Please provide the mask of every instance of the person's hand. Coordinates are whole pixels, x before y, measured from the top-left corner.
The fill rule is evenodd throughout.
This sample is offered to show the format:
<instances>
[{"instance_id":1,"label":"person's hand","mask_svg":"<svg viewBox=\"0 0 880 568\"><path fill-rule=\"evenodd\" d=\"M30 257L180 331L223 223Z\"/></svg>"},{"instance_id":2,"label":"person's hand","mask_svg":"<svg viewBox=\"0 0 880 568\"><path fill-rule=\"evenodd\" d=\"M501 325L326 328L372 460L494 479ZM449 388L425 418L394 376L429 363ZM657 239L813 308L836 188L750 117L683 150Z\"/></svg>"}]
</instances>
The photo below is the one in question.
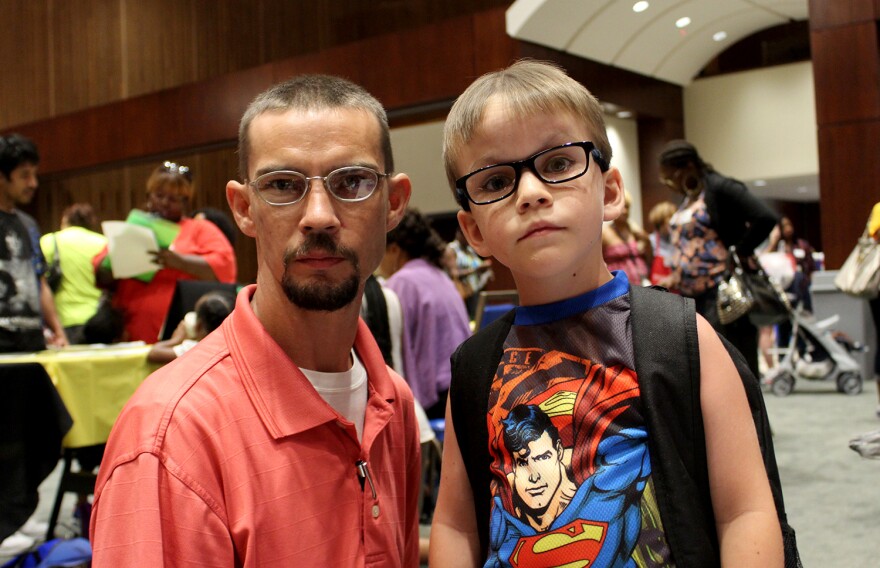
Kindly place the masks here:
<instances>
[{"instance_id":1,"label":"person's hand","mask_svg":"<svg viewBox=\"0 0 880 568\"><path fill-rule=\"evenodd\" d=\"M163 248L156 251L149 251L149 253L153 258L151 260L161 268L179 268L181 259L180 255L169 249Z\"/></svg>"},{"instance_id":2,"label":"person's hand","mask_svg":"<svg viewBox=\"0 0 880 568\"><path fill-rule=\"evenodd\" d=\"M48 343L50 347L57 348L63 348L69 346L69 341L63 329L56 333L50 331L48 339Z\"/></svg>"}]
</instances>

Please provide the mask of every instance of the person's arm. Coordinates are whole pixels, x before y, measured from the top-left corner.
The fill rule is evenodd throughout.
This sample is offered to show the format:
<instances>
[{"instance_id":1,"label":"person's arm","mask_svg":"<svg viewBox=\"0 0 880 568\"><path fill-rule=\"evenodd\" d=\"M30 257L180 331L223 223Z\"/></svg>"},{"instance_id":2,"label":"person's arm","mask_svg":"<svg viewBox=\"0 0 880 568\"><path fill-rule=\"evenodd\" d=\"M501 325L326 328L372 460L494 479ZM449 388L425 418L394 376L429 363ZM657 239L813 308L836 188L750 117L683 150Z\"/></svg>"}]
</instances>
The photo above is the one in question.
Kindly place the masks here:
<instances>
[{"instance_id":1,"label":"person's arm","mask_svg":"<svg viewBox=\"0 0 880 568\"><path fill-rule=\"evenodd\" d=\"M718 198L717 211L719 215L726 216L737 220L737 225L742 224L744 229L736 242L725 242L726 246L735 246L740 257L744 259L752 256L755 250L768 236L778 221L777 216L765 202L750 192L741 182L721 176L723 180L716 188Z\"/></svg>"},{"instance_id":2,"label":"person's arm","mask_svg":"<svg viewBox=\"0 0 880 568\"><path fill-rule=\"evenodd\" d=\"M700 396L705 432L710 489L721 553L722 566L783 566L782 534L761 453L754 424L741 380L733 363L720 340L708 322L698 314L697 318L701 365Z\"/></svg>"},{"instance_id":3,"label":"person's arm","mask_svg":"<svg viewBox=\"0 0 880 568\"><path fill-rule=\"evenodd\" d=\"M90 540L93 550L92 567L97 568L120 568L150 566L234 566L236 559L228 529L216 512L211 509L202 495L198 494L177 476L170 474L158 457L148 453L141 453L121 465L105 464L113 468L103 484L97 488L91 517Z\"/></svg>"},{"instance_id":4,"label":"person's arm","mask_svg":"<svg viewBox=\"0 0 880 568\"><path fill-rule=\"evenodd\" d=\"M432 523L429 550L429 565L447 568L474 568L479 565L480 547L471 486L460 452L452 421L450 406L447 403L443 454L439 492Z\"/></svg>"},{"instance_id":5,"label":"person's arm","mask_svg":"<svg viewBox=\"0 0 880 568\"><path fill-rule=\"evenodd\" d=\"M158 342L152 346L147 356L147 360L152 363L165 364L170 362L177 358L177 354L173 347L180 345L186 338L186 324L184 320L181 320L169 339Z\"/></svg>"},{"instance_id":6,"label":"person's arm","mask_svg":"<svg viewBox=\"0 0 880 568\"><path fill-rule=\"evenodd\" d=\"M53 293L47 283L45 277L40 276L40 300L42 315L47 327L51 330L53 337L50 343L56 347L65 347L70 345L64 329L57 314Z\"/></svg>"},{"instance_id":7,"label":"person's arm","mask_svg":"<svg viewBox=\"0 0 880 568\"><path fill-rule=\"evenodd\" d=\"M163 268L169 268L178 270L186 273L194 277L198 280L207 281L219 281L212 267L204 257L194 254L180 254L170 249L159 249L161 250L151 252L154 262Z\"/></svg>"}]
</instances>

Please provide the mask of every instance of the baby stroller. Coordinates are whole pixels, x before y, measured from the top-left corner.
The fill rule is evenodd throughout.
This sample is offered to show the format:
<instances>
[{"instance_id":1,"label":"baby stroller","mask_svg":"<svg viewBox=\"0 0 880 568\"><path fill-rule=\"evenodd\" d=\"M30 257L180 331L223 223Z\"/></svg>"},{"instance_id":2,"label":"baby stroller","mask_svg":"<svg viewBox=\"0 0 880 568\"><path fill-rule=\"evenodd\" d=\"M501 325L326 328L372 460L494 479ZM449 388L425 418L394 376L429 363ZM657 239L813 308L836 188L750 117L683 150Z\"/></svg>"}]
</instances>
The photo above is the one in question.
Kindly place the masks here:
<instances>
[{"instance_id":1,"label":"baby stroller","mask_svg":"<svg viewBox=\"0 0 880 568\"><path fill-rule=\"evenodd\" d=\"M838 391L852 396L861 393L863 388L863 379L860 364L851 356L853 352L864 351L864 346L854 342L844 334L830 329L840 318L836 315L817 322L811 317L796 309L791 311L792 332L788 346L781 351L785 354L778 364L765 373L762 383L778 396L785 396L791 393L797 380L834 381Z\"/></svg>"}]
</instances>

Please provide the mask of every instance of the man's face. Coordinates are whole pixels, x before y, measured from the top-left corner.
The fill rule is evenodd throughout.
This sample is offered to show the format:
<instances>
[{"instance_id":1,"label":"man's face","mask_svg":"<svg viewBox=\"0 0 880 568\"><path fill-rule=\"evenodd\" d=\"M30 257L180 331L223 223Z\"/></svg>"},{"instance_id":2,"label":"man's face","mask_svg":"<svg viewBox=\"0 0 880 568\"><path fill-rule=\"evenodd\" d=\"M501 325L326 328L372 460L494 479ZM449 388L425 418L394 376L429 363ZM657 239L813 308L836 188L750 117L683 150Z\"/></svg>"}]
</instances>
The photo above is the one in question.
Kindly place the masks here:
<instances>
[{"instance_id":1,"label":"man's face","mask_svg":"<svg viewBox=\"0 0 880 568\"><path fill-rule=\"evenodd\" d=\"M251 186L231 182L226 186L231 208L242 231L256 239L258 255L258 280L270 278L278 283L293 304L305 309L334 311L350 304L356 297L361 285L380 263L385 251L385 233L397 224L408 201L410 189L408 178L403 174L382 178L374 193L362 202L342 202L330 194L320 179L311 180L309 190L299 202L275 207L263 201ZM380 129L377 119L367 112L353 109L320 109L311 111L295 110L263 113L250 124L251 149L248 167L249 181L270 171L293 170L308 176L325 176L332 171L347 166L366 166L384 174L385 168L380 143Z\"/></svg>"},{"instance_id":2,"label":"man's face","mask_svg":"<svg viewBox=\"0 0 880 568\"><path fill-rule=\"evenodd\" d=\"M25 205L31 202L38 186L38 181L37 177L38 165L30 163L23 163L10 173L9 179L7 179L0 174L0 183L3 187L7 197L13 205Z\"/></svg>"},{"instance_id":3,"label":"man's face","mask_svg":"<svg viewBox=\"0 0 880 568\"><path fill-rule=\"evenodd\" d=\"M540 511L548 506L552 498L559 490L564 474L564 466L562 461L561 444L558 440L555 445L546 430L539 438L529 443L527 447L518 452L514 456L514 472L513 489L520 498L525 506L533 511Z\"/></svg>"}]
</instances>

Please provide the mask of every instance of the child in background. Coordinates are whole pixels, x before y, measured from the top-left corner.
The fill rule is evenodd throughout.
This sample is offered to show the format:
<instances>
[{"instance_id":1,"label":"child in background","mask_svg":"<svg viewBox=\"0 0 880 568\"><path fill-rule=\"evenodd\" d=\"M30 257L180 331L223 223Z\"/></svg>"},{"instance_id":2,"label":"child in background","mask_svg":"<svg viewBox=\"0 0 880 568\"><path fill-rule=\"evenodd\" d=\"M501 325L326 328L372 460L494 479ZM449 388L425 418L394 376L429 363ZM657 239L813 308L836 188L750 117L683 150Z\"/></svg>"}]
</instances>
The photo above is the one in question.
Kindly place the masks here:
<instances>
[{"instance_id":1,"label":"child in background","mask_svg":"<svg viewBox=\"0 0 880 568\"><path fill-rule=\"evenodd\" d=\"M447 174L462 208L457 217L470 245L482 256L492 256L511 270L521 300L508 331L488 327L466 342L453 357L453 368L463 373L479 360L461 360L460 351L486 333L498 333L504 343L496 373L478 402L486 413L473 422L488 424L488 447L474 446L475 432L452 420L467 404L455 391L470 392L466 379L454 373L447 416L440 490L431 533L431 566L558 566L711 565L684 560L690 551L676 539L678 524L697 515L697 503L678 501L664 509L671 497L653 489L660 480L651 464L680 458L663 450L671 447L646 426L646 398L642 399L632 338L630 285L622 271L611 275L602 258L602 224L622 214L625 192L619 170L610 166L611 152L599 103L582 85L551 64L522 60L507 69L482 76L459 97L448 116L444 134L444 158ZM708 482L715 537L702 558L719 558L723 566L783 566L782 533L743 383L721 340L702 316L696 319L701 366L698 397L702 416L680 416L685 424L703 420ZM471 484L483 474L487 487Z\"/></svg>"},{"instance_id":2,"label":"child in background","mask_svg":"<svg viewBox=\"0 0 880 568\"><path fill-rule=\"evenodd\" d=\"M214 291L202 295L196 302L194 311L187 313L181 321L169 339L158 342L153 346L148 354L148 360L153 363L165 364L181 356L218 327L231 312L234 306L234 299L225 293Z\"/></svg>"}]
</instances>

